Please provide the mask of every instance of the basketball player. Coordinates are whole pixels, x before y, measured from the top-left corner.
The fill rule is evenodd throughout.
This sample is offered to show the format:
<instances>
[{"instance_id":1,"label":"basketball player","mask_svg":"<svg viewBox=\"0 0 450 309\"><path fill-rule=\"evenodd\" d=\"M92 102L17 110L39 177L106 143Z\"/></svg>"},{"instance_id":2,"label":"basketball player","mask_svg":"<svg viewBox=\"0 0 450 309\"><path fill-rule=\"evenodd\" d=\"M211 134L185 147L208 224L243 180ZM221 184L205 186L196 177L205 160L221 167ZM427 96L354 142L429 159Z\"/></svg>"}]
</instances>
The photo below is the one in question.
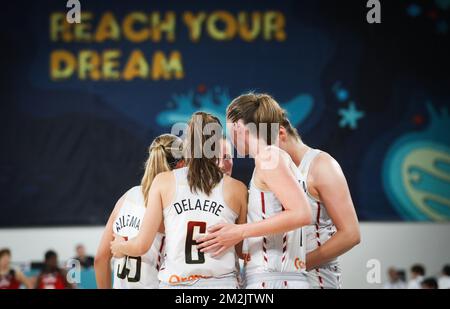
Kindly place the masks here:
<instances>
[{"instance_id":1,"label":"basketball player","mask_svg":"<svg viewBox=\"0 0 450 309\"><path fill-rule=\"evenodd\" d=\"M76 287L67 281L67 272L58 266L58 258L56 252L49 250L45 254L44 266L36 281L36 289L70 289Z\"/></svg>"},{"instance_id":2,"label":"basketball player","mask_svg":"<svg viewBox=\"0 0 450 309\"><path fill-rule=\"evenodd\" d=\"M160 225L164 221L166 239L165 264L159 274L162 288L213 288L232 289L238 287L236 263L237 259L235 248L231 248L219 256L212 257L197 250L196 238L206 232L207 227L214 225L220 222L237 223L245 223L247 199L247 189L244 184L224 174L217 164L220 154L220 141L222 137L222 129L219 119L209 114L202 112L196 112L189 122L185 148L186 167L169 172L161 173L155 178L149 194L149 202L140 233L136 238L128 241L117 239L111 243L112 254L140 255L151 246ZM238 245L238 254L240 249Z\"/></svg>"},{"instance_id":3,"label":"basketball player","mask_svg":"<svg viewBox=\"0 0 450 309\"><path fill-rule=\"evenodd\" d=\"M27 288L34 288L31 282L20 270L11 268L10 262L11 258L11 254L10 250L5 248L0 250L0 289L19 289L22 284Z\"/></svg>"},{"instance_id":4,"label":"basketball player","mask_svg":"<svg viewBox=\"0 0 450 309\"><path fill-rule=\"evenodd\" d=\"M345 177L338 163L329 154L309 147L303 143L295 128L292 127L285 113L274 99L264 94L247 94L236 98L228 109L229 118L232 122L236 122L235 110L240 106L243 111L255 109L255 114L265 106L260 102L265 102L271 106L269 110L277 111L279 115L275 122L280 124L278 140L280 148L288 153L299 170L298 179L307 195L307 199L313 213L313 220L306 229L306 241L308 278L312 288L341 288L341 272L337 258L360 242L360 234L358 221ZM238 116L246 124L251 118Z\"/></svg>"},{"instance_id":5,"label":"basketball player","mask_svg":"<svg viewBox=\"0 0 450 309\"><path fill-rule=\"evenodd\" d=\"M174 135L164 134L159 136L154 140L149 148L149 156L146 162L144 175L139 186L134 187L127 191L118 201L108 221L95 258L95 267L96 279L98 288L111 288L111 276L110 261L112 257L109 246L115 235L127 239L135 238L141 227L148 199L148 195L152 182L159 173L183 166L182 153L182 140ZM152 246L144 253L134 256L119 256L114 259L114 267L113 274L114 280L113 287L119 289L144 288L159 288L158 272L162 261L164 242L164 237L163 233L157 233Z\"/></svg>"},{"instance_id":6,"label":"basketball player","mask_svg":"<svg viewBox=\"0 0 450 309\"><path fill-rule=\"evenodd\" d=\"M299 180L307 195L313 214L313 223L306 228L307 267L310 285L314 288L341 288L341 270L337 258L360 242L359 224L345 177L338 163L328 154L322 151L308 147L302 141L296 130L292 130L284 111L283 120L280 124L279 137L280 148L286 151L291 157L299 169ZM275 106L279 104L272 98L268 97Z\"/></svg>"},{"instance_id":7,"label":"basketball player","mask_svg":"<svg viewBox=\"0 0 450 309\"><path fill-rule=\"evenodd\" d=\"M239 154L248 154L255 159L255 168L250 185L248 211L248 223L243 225L228 225L220 224L210 230L211 234L198 240L203 242L199 247L205 252L219 254L231 245L247 238L246 243L248 258L245 271L247 288L309 288L306 274L304 236L302 226L308 225L311 221L311 210L308 204L306 196L298 181L298 170L288 154L274 144L278 137L276 133L273 137L269 127L265 135L261 130L260 124L268 125L281 123L283 115L281 108L271 102L268 97L262 97L255 101L253 97L239 97L232 102L227 110L228 131ZM251 123L255 125L254 130L246 125Z\"/></svg>"}]
</instances>

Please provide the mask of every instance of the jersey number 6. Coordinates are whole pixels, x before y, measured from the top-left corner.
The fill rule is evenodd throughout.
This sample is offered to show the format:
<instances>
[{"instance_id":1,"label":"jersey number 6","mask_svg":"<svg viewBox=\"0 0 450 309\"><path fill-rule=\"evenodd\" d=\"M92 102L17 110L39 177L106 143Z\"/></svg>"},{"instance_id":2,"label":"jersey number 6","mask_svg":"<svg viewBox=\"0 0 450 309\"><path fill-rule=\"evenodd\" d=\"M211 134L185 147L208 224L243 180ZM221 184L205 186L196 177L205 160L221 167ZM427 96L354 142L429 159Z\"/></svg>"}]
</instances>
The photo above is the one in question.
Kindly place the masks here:
<instances>
[{"instance_id":1,"label":"jersey number 6","mask_svg":"<svg viewBox=\"0 0 450 309\"><path fill-rule=\"evenodd\" d=\"M205 260L204 253L198 251L198 258L194 260L192 257L192 246L197 245L196 239L192 239L194 238L194 227L198 227L199 231L197 232L202 234L206 233L206 222L194 221L189 221L187 225L187 231L185 247L185 260L186 264L201 264L205 263Z\"/></svg>"}]
</instances>

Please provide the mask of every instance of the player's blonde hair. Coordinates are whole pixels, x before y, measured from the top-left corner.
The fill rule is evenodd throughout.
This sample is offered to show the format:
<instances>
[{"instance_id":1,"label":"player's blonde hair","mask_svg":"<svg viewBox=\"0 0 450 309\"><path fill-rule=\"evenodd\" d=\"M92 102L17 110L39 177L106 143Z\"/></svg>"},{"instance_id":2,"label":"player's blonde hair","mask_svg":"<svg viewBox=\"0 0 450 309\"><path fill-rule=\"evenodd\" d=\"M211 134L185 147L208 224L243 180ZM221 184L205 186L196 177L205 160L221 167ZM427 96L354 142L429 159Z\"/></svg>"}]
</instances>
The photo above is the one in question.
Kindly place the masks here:
<instances>
[{"instance_id":1,"label":"player's blonde hair","mask_svg":"<svg viewBox=\"0 0 450 309\"><path fill-rule=\"evenodd\" d=\"M220 140L222 137L222 132L213 132L220 134L205 133L204 129L206 125L215 125L222 130L222 127L219 119L211 114L203 112L195 112L192 116L189 122L187 136L185 143L185 151L186 165L188 168L188 182L191 192L197 192L199 191L209 195L214 187L220 182L223 177L223 173L217 164L218 156L213 156L209 159L205 154L205 144L207 141L212 142L213 147L220 145ZM215 149L212 151L219 151L219 149ZM218 140L214 139L218 136Z\"/></svg>"},{"instance_id":2,"label":"player's blonde hair","mask_svg":"<svg viewBox=\"0 0 450 309\"><path fill-rule=\"evenodd\" d=\"M301 140L300 136L296 128L292 126L286 114L286 111L276 102L274 98L267 94L263 93L250 93L241 95L233 100L229 105L226 112L227 120L234 122L241 120L246 124L251 123L255 124L259 129L259 124L278 124L286 129L288 134L298 140ZM268 130L267 137L263 137L269 145L273 144L277 138L271 136L271 130Z\"/></svg>"},{"instance_id":3,"label":"player's blonde hair","mask_svg":"<svg viewBox=\"0 0 450 309\"><path fill-rule=\"evenodd\" d=\"M141 181L141 189L144 196L145 205L147 205L149 191L154 178L160 173L174 169L179 161L182 160L183 147L182 140L177 136L170 134L162 134L154 139L148 150L149 157L145 163L145 171Z\"/></svg>"}]
</instances>

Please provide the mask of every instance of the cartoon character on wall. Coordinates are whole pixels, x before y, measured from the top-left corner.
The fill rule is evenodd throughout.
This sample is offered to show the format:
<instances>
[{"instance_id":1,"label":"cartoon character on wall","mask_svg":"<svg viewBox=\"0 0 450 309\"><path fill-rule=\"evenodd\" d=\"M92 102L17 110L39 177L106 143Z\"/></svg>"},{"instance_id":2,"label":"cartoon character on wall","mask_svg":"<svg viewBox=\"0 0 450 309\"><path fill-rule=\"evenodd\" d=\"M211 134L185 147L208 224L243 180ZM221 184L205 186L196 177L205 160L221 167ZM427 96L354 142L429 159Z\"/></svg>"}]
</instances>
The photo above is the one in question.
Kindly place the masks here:
<instances>
[{"instance_id":1,"label":"cartoon character on wall","mask_svg":"<svg viewBox=\"0 0 450 309\"><path fill-rule=\"evenodd\" d=\"M450 220L450 120L447 109L443 107L441 114L437 112L431 103L427 103L427 107L430 117L429 125L425 130L404 135L393 144L388 151L383 164L383 181L384 189L389 199L401 216L408 220L427 221L443 221Z\"/></svg>"}]
</instances>

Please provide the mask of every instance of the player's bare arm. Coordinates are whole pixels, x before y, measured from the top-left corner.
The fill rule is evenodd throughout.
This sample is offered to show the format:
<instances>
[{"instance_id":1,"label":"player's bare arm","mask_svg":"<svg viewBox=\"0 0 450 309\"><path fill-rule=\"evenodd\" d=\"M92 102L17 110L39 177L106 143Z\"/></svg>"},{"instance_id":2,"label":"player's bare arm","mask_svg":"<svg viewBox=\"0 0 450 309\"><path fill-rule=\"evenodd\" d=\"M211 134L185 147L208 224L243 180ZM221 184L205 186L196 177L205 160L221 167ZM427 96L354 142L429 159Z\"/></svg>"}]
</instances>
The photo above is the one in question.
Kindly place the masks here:
<instances>
[{"instance_id":1,"label":"player's bare arm","mask_svg":"<svg viewBox=\"0 0 450 309\"><path fill-rule=\"evenodd\" d=\"M311 168L309 182L310 194L315 195L326 206L328 214L335 224L337 232L325 243L313 251L307 254L307 268L311 269L326 263L331 260L343 254L359 243L360 237L359 225L354 206L346 180L341 168L335 159L325 153L321 153L314 162Z\"/></svg>"},{"instance_id":2,"label":"player's bare arm","mask_svg":"<svg viewBox=\"0 0 450 309\"><path fill-rule=\"evenodd\" d=\"M141 228L137 237L126 241L119 239L114 239L111 243L110 249L114 256L119 255L138 256L142 255L149 250L157 233L161 226L163 219L163 205L161 191L164 186L169 183L169 179L171 172L166 172L157 175L154 180L149 193L147 207L143 220Z\"/></svg>"},{"instance_id":3,"label":"player's bare arm","mask_svg":"<svg viewBox=\"0 0 450 309\"><path fill-rule=\"evenodd\" d=\"M210 234L198 241L204 243L198 246L204 252L212 252L213 255L219 255L230 247L249 237L255 237L286 232L305 225L309 224L311 220L311 211L307 203L306 196L286 161L280 157L281 153L274 147L268 147L255 157L256 171L260 180L276 195L285 208L285 211L263 221L235 226L231 224L221 224L208 228ZM216 252L217 244L221 244L220 248Z\"/></svg>"},{"instance_id":4,"label":"player's bare arm","mask_svg":"<svg viewBox=\"0 0 450 309\"><path fill-rule=\"evenodd\" d=\"M111 288L111 266L110 262L112 255L110 249L110 243L114 238L112 226L115 219L119 211L123 204L124 196L122 196L117 202L110 216L106 225L95 256L94 264L97 287L101 289L106 289Z\"/></svg>"}]
</instances>

